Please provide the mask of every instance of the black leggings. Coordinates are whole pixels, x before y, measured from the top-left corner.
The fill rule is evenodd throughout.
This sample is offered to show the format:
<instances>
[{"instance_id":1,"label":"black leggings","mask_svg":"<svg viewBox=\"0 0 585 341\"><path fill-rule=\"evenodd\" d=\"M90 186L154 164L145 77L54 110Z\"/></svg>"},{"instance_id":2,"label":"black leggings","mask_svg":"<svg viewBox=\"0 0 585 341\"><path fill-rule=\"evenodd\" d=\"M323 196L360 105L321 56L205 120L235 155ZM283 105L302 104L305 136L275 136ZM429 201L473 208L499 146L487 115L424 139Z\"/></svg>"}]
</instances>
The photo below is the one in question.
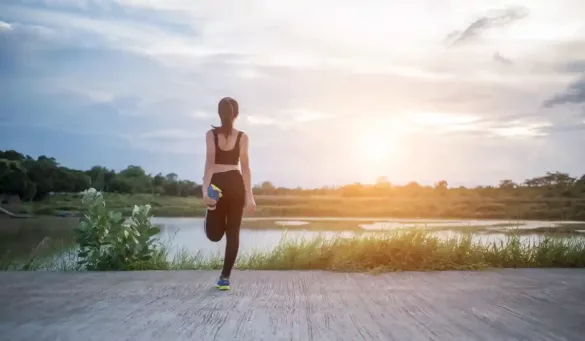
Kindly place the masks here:
<instances>
[{"instance_id":1,"label":"black leggings","mask_svg":"<svg viewBox=\"0 0 585 341\"><path fill-rule=\"evenodd\" d=\"M245 189L241 173L237 170L224 172L214 173L210 182L222 190L223 195L218 201L215 210L207 210L206 216L204 224L206 234L209 240L216 242L221 241L225 232L226 238L226 246L223 269L221 275L229 278L236 259L239 247L239 240L240 228L245 202Z\"/></svg>"}]
</instances>

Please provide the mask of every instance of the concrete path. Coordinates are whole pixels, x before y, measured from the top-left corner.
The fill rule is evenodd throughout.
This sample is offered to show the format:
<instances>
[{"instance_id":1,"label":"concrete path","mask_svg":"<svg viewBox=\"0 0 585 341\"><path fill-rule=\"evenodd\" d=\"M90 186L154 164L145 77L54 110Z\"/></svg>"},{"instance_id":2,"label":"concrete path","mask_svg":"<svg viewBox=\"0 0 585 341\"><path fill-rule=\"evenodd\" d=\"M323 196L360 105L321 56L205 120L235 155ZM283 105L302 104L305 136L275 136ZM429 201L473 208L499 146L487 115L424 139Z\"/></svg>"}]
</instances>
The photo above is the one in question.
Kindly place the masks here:
<instances>
[{"instance_id":1,"label":"concrete path","mask_svg":"<svg viewBox=\"0 0 585 341\"><path fill-rule=\"evenodd\" d=\"M229 292L219 292L212 285L218 272L199 271L100 273L42 273L0 272L0 339L4 341L73 340L77 341L160 340L303 340L396 340L400 341L417 340L492 340L496 341L517 340L585 340L585 270L554 269L548 270L511 270L476 272L402 273L378 275L314 272L236 271L233 275L233 289Z\"/></svg>"}]
</instances>

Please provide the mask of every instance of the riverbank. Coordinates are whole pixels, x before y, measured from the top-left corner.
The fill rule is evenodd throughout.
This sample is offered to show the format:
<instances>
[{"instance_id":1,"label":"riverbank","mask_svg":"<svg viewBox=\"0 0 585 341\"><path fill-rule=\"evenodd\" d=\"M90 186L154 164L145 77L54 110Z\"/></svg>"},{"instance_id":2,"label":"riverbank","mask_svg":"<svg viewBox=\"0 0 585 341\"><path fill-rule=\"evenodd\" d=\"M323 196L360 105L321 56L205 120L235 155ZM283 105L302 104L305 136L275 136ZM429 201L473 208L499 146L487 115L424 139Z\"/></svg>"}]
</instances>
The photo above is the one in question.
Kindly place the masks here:
<instances>
[{"instance_id":1,"label":"riverbank","mask_svg":"<svg viewBox=\"0 0 585 341\"><path fill-rule=\"evenodd\" d=\"M256 200L258 206L256 217L339 217L451 219L492 219L515 220L574 220L585 221L585 198L496 196L492 197L480 196L472 192L467 195L458 194L418 196L374 197L311 196L305 195L257 195ZM158 217L201 217L206 214L200 199L193 197L176 197L142 194L132 195L109 193L103 193L109 207L129 216L134 205L151 205L153 214ZM75 194L61 194L49 197L43 201L22 203L21 213L28 213L38 215L82 215L86 207L81 203L80 196Z\"/></svg>"},{"instance_id":2,"label":"riverbank","mask_svg":"<svg viewBox=\"0 0 585 341\"><path fill-rule=\"evenodd\" d=\"M213 287L218 271L203 271L79 273L0 273L0 333L7 340L37 341L62 340L209 340L334 340L338 341L371 340L482 340L486 341L517 340L582 340L585 330L585 301L578 297L585 297L585 271L580 269L525 269L473 272L443 272L435 273L407 272L378 275L337 273L314 271L235 271L232 276L232 291L220 292Z\"/></svg>"},{"instance_id":3,"label":"riverbank","mask_svg":"<svg viewBox=\"0 0 585 341\"><path fill-rule=\"evenodd\" d=\"M520 235L508 235L504 241L484 244L474 240L472 233L448 238L440 238L430 232L422 230L401 230L356 235L345 237L340 235L329 238L317 237L309 239L287 239L285 234L275 247L268 251L253 250L249 252L240 252L236 265L237 270L320 270L362 272L473 270L492 268L539 268L546 267L577 268L585 267L585 238L579 236L565 237L546 236L541 239L539 243L523 242ZM223 252L209 254L174 248L173 244L166 242L154 253L154 257L148 261L132 264L123 270L174 270L197 269L219 269L222 265ZM0 260L1 267L5 270L26 270L81 271L74 245L62 251L49 255L39 253L37 246L34 253L25 258L13 259L5 258Z\"/></svg>"}]
</instances>

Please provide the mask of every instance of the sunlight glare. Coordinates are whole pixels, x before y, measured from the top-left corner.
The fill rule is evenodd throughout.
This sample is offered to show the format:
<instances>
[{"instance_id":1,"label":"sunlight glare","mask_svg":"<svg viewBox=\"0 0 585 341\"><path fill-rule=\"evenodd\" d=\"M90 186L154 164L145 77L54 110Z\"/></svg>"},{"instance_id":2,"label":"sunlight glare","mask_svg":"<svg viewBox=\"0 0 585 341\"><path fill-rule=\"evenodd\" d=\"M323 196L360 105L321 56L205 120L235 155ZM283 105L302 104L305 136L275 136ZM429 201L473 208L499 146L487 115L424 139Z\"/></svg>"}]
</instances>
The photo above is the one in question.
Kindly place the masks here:
<instances>
[{"instance_id":1,"label":"sunlight glare","mask_svg":"<svg viewBox=\"0 0 585 341\"><path fill-rule=\"evenodd\" d=\"M372 134L365 137L362 142L362 153L370 160L376 161L380 161L384 160L389 157L390 153L392 149L392 141L387 136L381 135L376 135Z\"/></svg>"}]
</instances>

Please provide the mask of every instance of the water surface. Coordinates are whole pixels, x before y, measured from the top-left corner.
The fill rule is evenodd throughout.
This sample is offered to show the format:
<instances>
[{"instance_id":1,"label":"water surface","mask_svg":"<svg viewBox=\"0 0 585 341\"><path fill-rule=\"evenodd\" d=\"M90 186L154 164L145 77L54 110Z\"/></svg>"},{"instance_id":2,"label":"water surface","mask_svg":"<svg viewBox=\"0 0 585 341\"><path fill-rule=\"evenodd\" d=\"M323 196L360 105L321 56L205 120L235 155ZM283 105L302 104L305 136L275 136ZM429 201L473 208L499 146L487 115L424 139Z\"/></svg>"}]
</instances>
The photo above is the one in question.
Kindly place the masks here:
<instances>
[{"instance_id":1,"label":"water surface","mask_svg":"<svg viewBox=\"0 0 585 341\"><path fill-rule=\"evenodd\" d=\"M344 219L324 218L296 218L292 219L280 218L258 218L243 221L240 236L240 252L247 253L255 250L260 251L271 251L283 238L290 239L304 239L309 240L319 236L328 239L336 237L342 237L365 236L377 233L381 230L390 230L400 228L422 227L433 228L439 227L445 230L431 232L437 236L443 238L452 238L460 236L461 232L448 230L449 227L472 226L484 227L489 226L496 228L511 229L513 224L520 229L526 229L542 227L553 227L562 222L525 221L521 222L479 220L475 221L413 220L386 220L382 222L378 219L357 219L361 221L371 220L366 224L355 223L364 229L363 231L348 230L334 231L318 231L302 228L312 221L340 221ZM161 240L170 242L174 247L172 253L185 249L192 252L217 253L223 254L225 247L225 238L216 243L210 241L206 238L203 227L203 218L154 218L152 222L161 226ZM490 233L484 231L474 234L473 241L484 244L502 241L506 241L507 235L503 233ZM277 229L253 229L245 228L260 220L270 221L281 227ZM526 233L521 236L522 243L538 243L545 235L541 233ZM346 219L345 221L352 222L356 219Z\"/></svg>"},{"instance_id":2,"label":"water surface","mask_svg":"<svg viewBox=\"0 0 585 341\"><path fill-rule=\"evenodd\" d=\"M367 236L380 230L420 227L434 229L433 233L442 238L459 237L462 226L467 231L474 231L474 241L485 243L507 240L506 231L516 229L522 232L521 240L525 243L538 243L544 235L529 230L543 227L556 228L560 226L574 226L573 234L583 236L585 232L585 222L477 220L390 219L369 218L282 218L257 218L243 220L240 238L240 252L247 253L255 250L262 251L271 251L283 238L296 240L301 239L309 240L319 236L326 239L337 237ZM73 246L74 241L71 229L78 224L77 219L49 217L39 217L27 219L16 219L0 218L0 257L7 254L19 257L26 257L40 248L45 248L51 253L51 247L63 249L63 247ZM225 238L216 244L206 238L203 227L203 218L155 218L151 221L161 227L160 239L168 244L172 245L171 256L179 250L185 249L191 252L218 253L223 254L225 246Z\"/></svg>"}]
</instances>

